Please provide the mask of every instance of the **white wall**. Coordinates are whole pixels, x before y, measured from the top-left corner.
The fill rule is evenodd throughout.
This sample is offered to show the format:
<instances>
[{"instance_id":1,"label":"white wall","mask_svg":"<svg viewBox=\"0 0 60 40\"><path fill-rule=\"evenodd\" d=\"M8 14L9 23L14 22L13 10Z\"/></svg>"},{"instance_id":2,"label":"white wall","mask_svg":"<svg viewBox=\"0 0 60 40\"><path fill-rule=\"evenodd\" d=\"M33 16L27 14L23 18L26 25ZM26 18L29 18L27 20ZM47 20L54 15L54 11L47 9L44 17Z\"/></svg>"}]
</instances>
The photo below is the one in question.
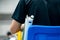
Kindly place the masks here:
<instances>
[{"instance_id":1,"label":"white wall","mask_svg":"<svg viewBox=\"0 0 60 40\"><path fill-rule=\"evenodd\" d=\"M10 27L9 27L11 23L11 20L6 20L4 21L0 21L0 35L7 35L5 34L9 31Z\"/></svg>"},{"instance_id":2,"label":"white wall","mask_svg":"<svg viewBox=\"0 0 60 40\"><path fill-rule=\"evenodd\" d=\"M1 16L1 12L3 15L5 14L13 13L17 5L19 0L0 0L0 14ZM11 27L9 27L11 23L11 20L0 20L0 35L6 35L6 33L9 29ZM4 19L6 18L5 16ZM2 15L2 19L3 17ZM0 18L1 18L1 17L0 17Z\"/></svg>"},{"instance_id":3,"label":"white wall","mask_svg":"<svg viewBox=\"0 0 60 40\"><path fill-rule=\"evenodd\" d=\"M0 15L2 13L6 14L4 13L13 13L15 8L16 8L17 5L19 0L0 0Z\"/></svg>"}]
</instances>

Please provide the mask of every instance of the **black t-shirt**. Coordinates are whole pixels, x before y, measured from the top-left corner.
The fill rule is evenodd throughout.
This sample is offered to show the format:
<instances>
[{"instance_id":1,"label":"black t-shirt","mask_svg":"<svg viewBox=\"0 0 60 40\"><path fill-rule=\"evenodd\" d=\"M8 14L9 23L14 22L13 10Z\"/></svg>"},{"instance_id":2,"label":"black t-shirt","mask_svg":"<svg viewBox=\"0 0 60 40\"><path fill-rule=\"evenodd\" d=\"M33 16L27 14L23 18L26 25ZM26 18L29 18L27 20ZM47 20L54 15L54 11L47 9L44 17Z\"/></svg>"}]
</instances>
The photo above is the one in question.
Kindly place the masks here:
<instances>
[{"instance_id":1,"label":"black t-shirt","mask_svg":"<svg viewBox=\"0 0 60 40\"><path fill-rule=\"evenodd\" d=\"M31 1L25 0L20 0L18 4L12 17L13 19L20 23L24 23L25 21L25 19L26 15L30 15L29 16L34 14L35 17L34 18L33 24L36 25L60 25L60 1L58 0L29 0Z\"/></svg>"}]
</instances>

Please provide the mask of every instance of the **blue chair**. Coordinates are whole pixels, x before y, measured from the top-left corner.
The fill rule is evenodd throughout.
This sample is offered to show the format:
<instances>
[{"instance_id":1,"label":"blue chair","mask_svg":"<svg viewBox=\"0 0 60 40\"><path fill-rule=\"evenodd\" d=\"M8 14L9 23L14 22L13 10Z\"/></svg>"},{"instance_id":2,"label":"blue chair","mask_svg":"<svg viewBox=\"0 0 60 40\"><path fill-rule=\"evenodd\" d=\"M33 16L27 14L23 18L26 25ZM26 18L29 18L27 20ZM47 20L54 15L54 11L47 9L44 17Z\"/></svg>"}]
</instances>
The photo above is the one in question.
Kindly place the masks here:
<instances>
[{"instance_id":1,"label":"blue chair","mask_svg":"<svg viewBox=\"0 0 60 40\"><path fill-rule=\"evenodd\" d=\"M42 26L38 25L32 25L34 26L30 26L27 33L27 40L60 40L60 26L44 26L40 25Z\"/></svg>"}]
</instances>

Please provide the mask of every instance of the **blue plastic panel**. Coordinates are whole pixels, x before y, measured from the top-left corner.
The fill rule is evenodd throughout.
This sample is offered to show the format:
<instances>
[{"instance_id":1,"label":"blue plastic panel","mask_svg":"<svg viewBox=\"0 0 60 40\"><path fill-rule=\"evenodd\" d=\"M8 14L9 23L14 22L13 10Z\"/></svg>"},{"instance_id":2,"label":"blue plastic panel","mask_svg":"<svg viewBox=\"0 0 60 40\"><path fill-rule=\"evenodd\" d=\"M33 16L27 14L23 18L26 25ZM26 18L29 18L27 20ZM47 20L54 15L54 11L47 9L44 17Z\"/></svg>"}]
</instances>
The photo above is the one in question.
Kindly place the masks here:
<instances>
[{"instance_id":1,"label":"blue plastic panel","mask_svg":"<svg viewBox=\"0 0 60 40\"><path fill-rule=\"evenodd\" d=\"M34 25L30 27L28 31L28 35L27 39L30 40L60 40L60 26L42 26Z\"/></svg>"}]
</instances>

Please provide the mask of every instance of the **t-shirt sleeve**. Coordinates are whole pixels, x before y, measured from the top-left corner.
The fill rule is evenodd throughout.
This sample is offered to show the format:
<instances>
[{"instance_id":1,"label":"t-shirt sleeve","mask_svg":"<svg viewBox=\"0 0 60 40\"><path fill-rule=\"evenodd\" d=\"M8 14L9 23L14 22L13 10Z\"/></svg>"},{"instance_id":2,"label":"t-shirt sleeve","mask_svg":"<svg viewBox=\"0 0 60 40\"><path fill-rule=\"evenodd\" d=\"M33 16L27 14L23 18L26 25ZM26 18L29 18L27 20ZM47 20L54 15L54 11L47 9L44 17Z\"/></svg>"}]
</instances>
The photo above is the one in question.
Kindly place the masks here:
<instances>
[{"instance_id":1,"label":"t-shirt sleeve","mask_svg":"<svg viewBox=\"0 0 60 40\"><path fill-rule=\"evenodd\" d=\"M12 16L13 19L20 23L24 23L25 21L26 14L25 11L25 1L24 0L20 0Z\"/></svg>"}]
</instances>

